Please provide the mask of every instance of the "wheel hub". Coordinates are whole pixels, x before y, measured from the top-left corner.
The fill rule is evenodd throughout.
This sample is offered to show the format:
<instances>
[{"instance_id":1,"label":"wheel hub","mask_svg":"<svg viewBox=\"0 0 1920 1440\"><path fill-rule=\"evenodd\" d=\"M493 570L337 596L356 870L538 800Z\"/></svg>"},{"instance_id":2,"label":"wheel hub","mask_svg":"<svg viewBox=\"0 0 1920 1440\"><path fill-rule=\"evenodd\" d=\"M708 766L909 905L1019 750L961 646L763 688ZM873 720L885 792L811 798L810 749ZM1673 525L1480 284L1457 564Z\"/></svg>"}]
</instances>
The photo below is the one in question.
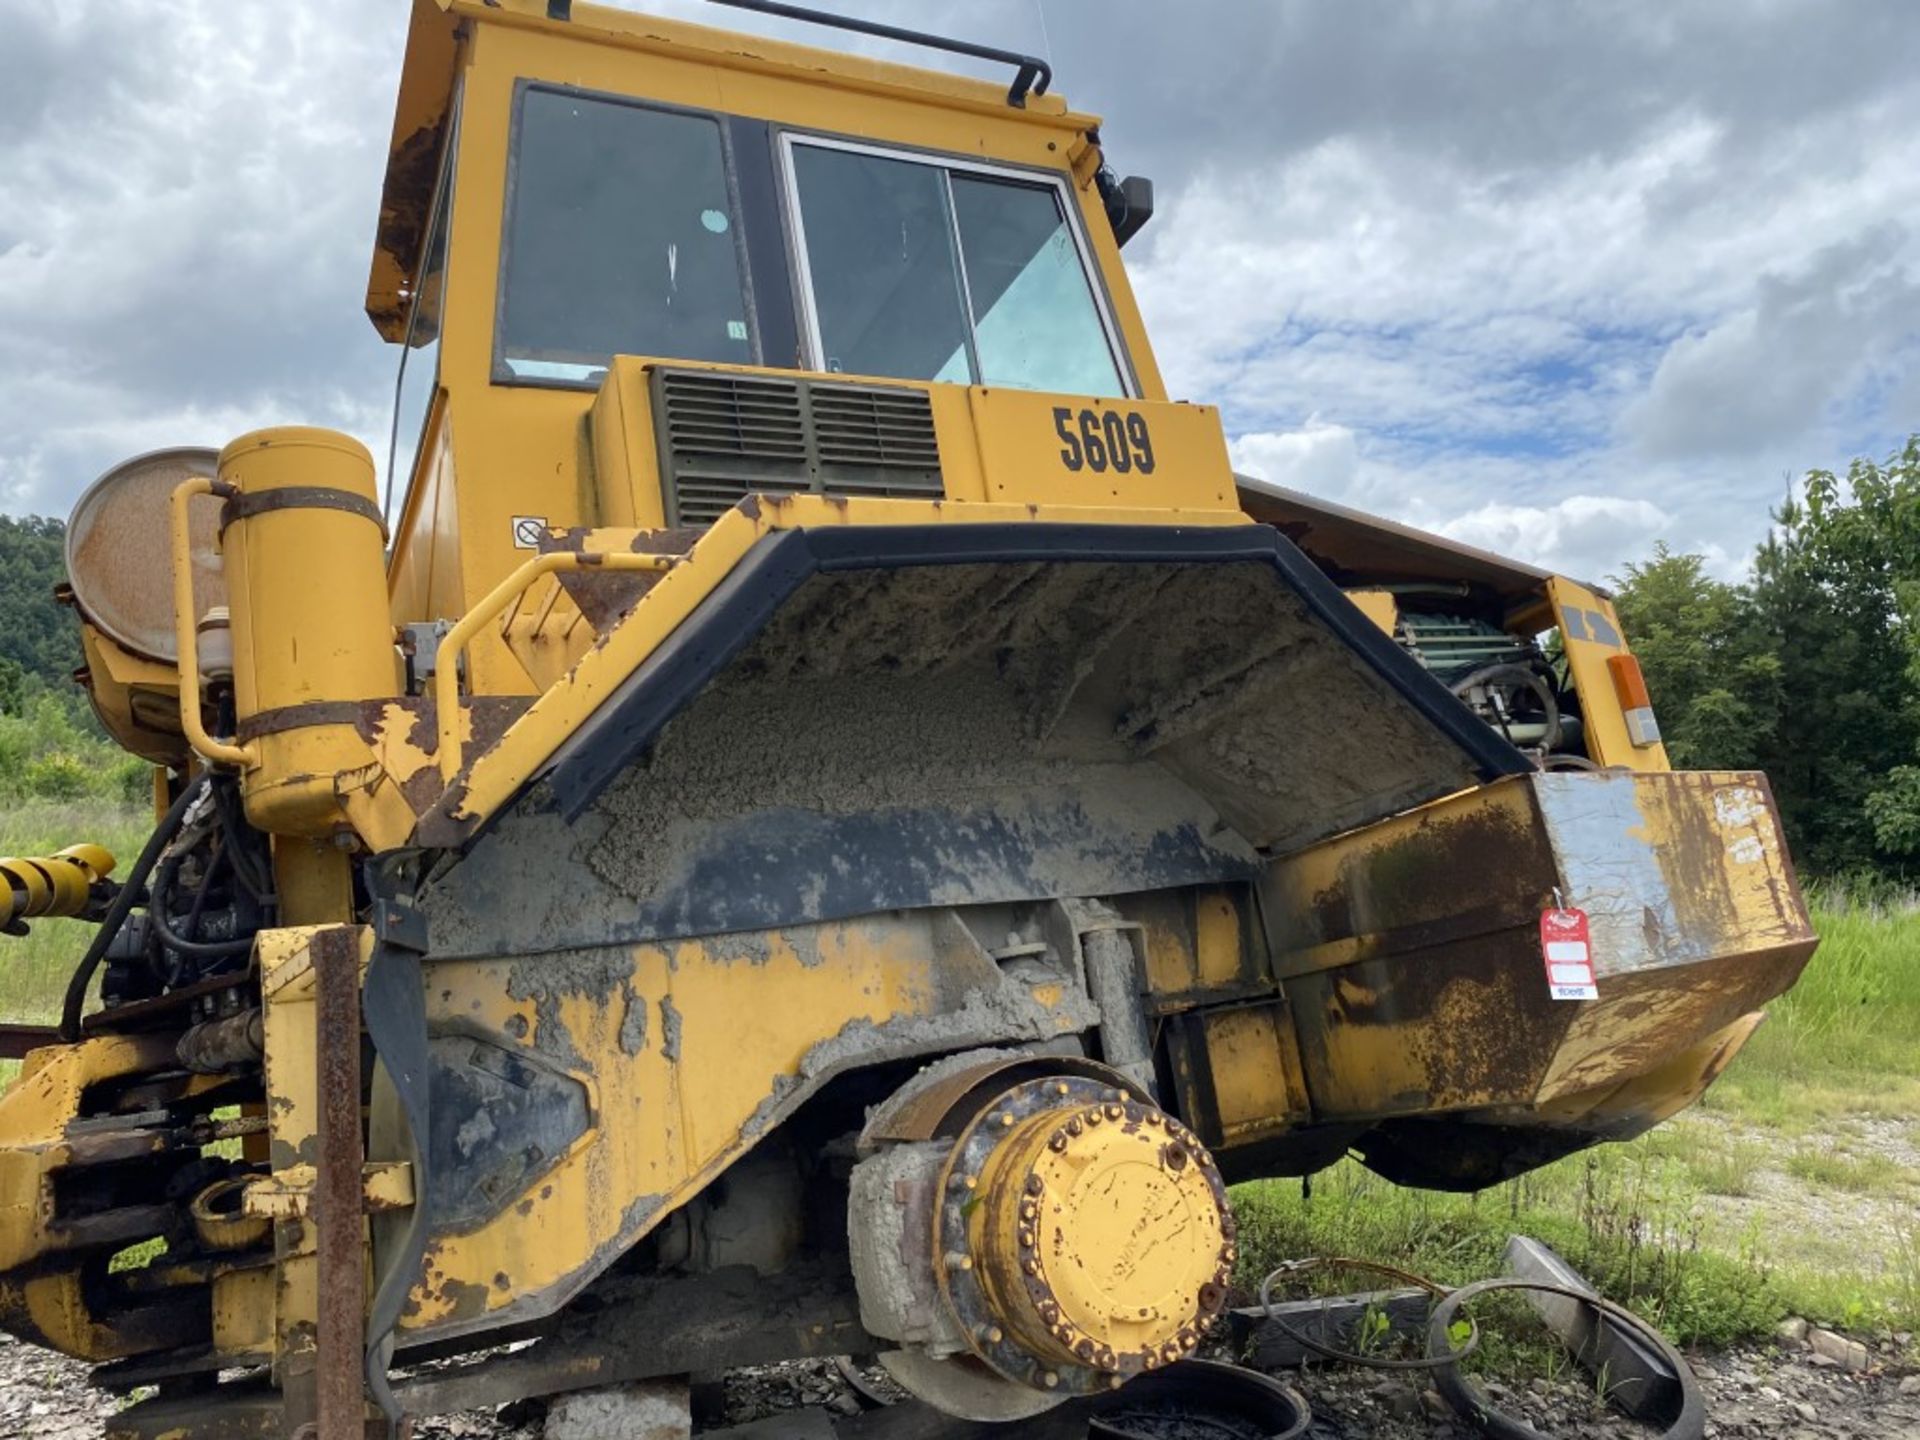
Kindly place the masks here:
<instances>
[{"instance_id":1,"label":"wheel hub","mask_svg":"<svg viewBox=\"0 0 1920 1440\"><path fill-rule=\"evenodd\" d=\"M1066 1395L1111 1387L1191 1353L1225 1302L1234 1254L1234 1229L1218 1169L1199 1140L1147 1100L1084 1076L1032 1080L1004 1092L978 1114L957 1139L942 1175L935 1221L941 1290L978 1358L1011 1381Z\"/></svg>"}]
</instances>

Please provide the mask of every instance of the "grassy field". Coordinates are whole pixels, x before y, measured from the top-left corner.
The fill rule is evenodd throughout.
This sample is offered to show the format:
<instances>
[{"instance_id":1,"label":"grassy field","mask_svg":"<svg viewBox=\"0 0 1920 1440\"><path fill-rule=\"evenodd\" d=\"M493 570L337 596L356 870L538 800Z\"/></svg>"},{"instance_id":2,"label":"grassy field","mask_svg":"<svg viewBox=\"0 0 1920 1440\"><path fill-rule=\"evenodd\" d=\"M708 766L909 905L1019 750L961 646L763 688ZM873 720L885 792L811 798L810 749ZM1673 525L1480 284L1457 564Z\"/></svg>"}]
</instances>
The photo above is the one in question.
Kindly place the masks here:
<instances>
[{"instance_id":1,"label":"grassy field","mask_svg":"<svg viewBox=\"0 0 1920 1440\"><path fill-rule=\"evenodd\" d=\"M1254 1281L1280 1260L1307 1255L1352 1255L1397 1262L1451 1284L1496 1273L1507 1236L1517 1230L1545 1239L1618 1298L1627 1298L1681 1339L1717 1343L1767 1333L1785 1313L1883 1334L1920 1331L1920 906L1873 909L1830 895L1816 907L1822 946L1807 971L1699 1107L1630 1144L1602 1146L1473 1197L1396 1189L1349 1160L1315 1178L1309 1200L1295 1181L1241 1186L1243 1273ZM145 835L145 817L113 803L27 802L0 813L0 854L37 853L83 839L104 843L128 865ZM58 921L37 925L28 939L0 939L0 1019L48 1022L91 927Z\"/></svg>"}]
</instances>

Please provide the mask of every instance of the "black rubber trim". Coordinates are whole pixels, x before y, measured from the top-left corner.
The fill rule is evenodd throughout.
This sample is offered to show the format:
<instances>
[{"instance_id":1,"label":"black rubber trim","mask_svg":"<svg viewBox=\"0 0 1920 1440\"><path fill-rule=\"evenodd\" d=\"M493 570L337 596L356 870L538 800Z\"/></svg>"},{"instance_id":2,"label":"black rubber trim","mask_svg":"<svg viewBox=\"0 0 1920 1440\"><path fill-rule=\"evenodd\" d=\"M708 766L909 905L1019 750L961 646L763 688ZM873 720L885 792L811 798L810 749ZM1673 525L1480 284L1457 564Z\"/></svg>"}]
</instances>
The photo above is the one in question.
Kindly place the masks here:
<instances>
[{"instance_id":1,"label":"black rubber trim","mask_svg":"<svg viewBox=\"0 0 1920 1440\"><path fill-rule=\"evenodd\" d=\"M1448 1293L1429 1313L1427 1345L1429 1356L1445 1355L1451 1323L1464 1305L1488 1292L1514 1290L1552 1295L1582 1303L1599 1319L1608 1319L1636 1336L1658 1354L1677 1381L1668 1408L1668 1425L1657 1440L1700 1440L1705 1432L1705 1403L1698 1382L1685 1358L1657 1327L1633 1311L1591 1293L1558 1284L1515 1277L1500 1277L1472 1283ZM1494 1440L1542 1440L1542 1432L1492 1407L1483 1393L1450 1361L1435 1367L1435 1386L1456 1412Z\"/></svg>"},{"instance_id":2,"label":"black rubber trim","mask_svg":"<svg viewBox=\"0 0 1920 1440\"><path fill-rule=\"evenodd\" d=\"M1482 779L1532 772L1533 763L1485 724L1360 611L1285 537L1270 526L1186 527L1014 523L828 527L778 532L763 539L552 757L545 771L562 816L575 820L612 781L642 755L662 729L763 629L777 609L815 573L986 563L1270 564L1321 623L1462 751Z\"/></svg>"},{"instance_id":3,"label":"black rubber trim","mask_svg":"<svg viewBox=\"0 0 1920 1440\"><path fill-rule=\"evenodd\" d=\"M761 364L775 368L799 368L802 363L798 314L783 227L783 207L776 179L773 131L769 122L732 115L723 116L744 238L752 310L756 324Z\"/></svg>"}]
</instances>

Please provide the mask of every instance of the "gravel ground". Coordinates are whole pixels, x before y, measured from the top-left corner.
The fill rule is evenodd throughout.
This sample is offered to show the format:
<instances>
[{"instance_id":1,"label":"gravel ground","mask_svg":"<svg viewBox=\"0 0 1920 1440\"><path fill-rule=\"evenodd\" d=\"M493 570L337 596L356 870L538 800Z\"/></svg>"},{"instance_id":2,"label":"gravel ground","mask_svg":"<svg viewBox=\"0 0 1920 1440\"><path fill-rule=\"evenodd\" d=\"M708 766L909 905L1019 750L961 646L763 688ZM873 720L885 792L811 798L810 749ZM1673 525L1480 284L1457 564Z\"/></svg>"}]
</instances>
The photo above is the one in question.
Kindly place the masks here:
<instances>
[{"instance_id":1,"label":"gravel ground","mask_svg":"<svg viewBox=\"0 0 1920 1440\"><path fill-rule=\"evenodd\" d=\"M1920 1373L1902 1370L1885 1354L1864 1374L1850 1374L1796 1347L1758 1346L1693 1358L1709 1407L1708 1436L1718 1440L1890 1440L1920 1436ZM1477 1432L1447 1413L1438 1395L1398 1378L1330 1366L1291 1377L1316 1414L1312 1440L1464 1440ZM87 1387L84 1368L0 1336L0 1437L39 1440L95 1440L120 1402ZM724 1423L735 1424L806 1406L846 1412L858 1407L850 1389L830 1364L794 1363L735 1373L727 1379L724 1400ZM1653 1428L1611 1415L1581 1386L1537 1380L1525 1385L1489 1386L1490 1397L1550 1436L1576 1440L1629 1440L1654 1434ZM435 1417L415 1423L415 1440L537 1440L539 1419L529 1406L519 1414Z\"/></svg>"}]
</instances>

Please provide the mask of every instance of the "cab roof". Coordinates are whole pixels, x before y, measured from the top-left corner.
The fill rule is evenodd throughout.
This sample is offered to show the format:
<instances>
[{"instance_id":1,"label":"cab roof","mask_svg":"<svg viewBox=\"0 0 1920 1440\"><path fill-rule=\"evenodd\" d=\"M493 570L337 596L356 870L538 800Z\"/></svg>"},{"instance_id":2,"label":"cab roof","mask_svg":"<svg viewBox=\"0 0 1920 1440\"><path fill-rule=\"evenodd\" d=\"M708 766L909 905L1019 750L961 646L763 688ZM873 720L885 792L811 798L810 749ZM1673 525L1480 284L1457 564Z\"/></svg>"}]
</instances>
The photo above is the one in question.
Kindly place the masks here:
<instances>
[{"instance_id":1,"label":"cab roof","mask_svg":"<svg viewBox=\"0 0 1920 1440\"><path fill-rule=\"evenodd\" d=\"M1073 132L1095 130L1098 117L1072 112L1057 94L1030 94L1023 109L1009 107L1005 82L989 81L602 6L557 0L413 0L366 302L367 313L382 337L394 342L404 338L408 285L419 263L452 102L459 46L472 24L539 30L632 50L674 54L732 68L778 74L865 93L904 96L960 109L985 110Z\"/></svg>"}]
</instances>

